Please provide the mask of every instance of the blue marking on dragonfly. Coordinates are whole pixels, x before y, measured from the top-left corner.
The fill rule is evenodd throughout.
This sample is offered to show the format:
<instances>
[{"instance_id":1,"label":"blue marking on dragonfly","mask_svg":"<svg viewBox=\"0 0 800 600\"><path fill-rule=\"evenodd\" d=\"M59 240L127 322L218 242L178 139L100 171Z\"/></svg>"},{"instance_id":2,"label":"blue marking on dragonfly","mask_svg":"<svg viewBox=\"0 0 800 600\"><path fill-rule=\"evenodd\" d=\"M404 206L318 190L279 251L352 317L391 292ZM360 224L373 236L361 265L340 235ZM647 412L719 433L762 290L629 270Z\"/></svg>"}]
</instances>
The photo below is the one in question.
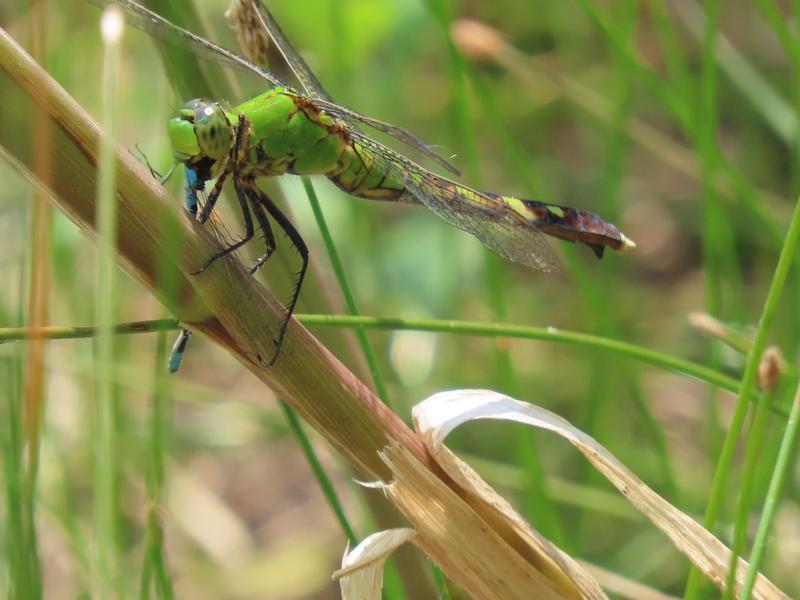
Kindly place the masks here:
<instances>
[{"instance_id":1,"label":"blue marking on dragonfly","mask_svg":"<svg viewBox=\"0 0 800 600\"><path fill-rule=\"evenodd\" d=\"M187 167L185 169L185 184L184 188L185 194L185 205L188 212L194 216L197 215L199 202L197 194L198 190L202 190L204 188L204 184L199 181L197 173L194 169Z\"/></svg>"},{"instance_id":2,"label":"blue marking on dragonfly","mask_svg":"<svg viewBox=\"0 0 800 600\"><path fill-rule=\"evenodd\" d=\"M199 179L196 170L192 168L185 167L184 188L185 195L184 202L187 210L193 217L197 216L199 203L198 192L204 190L204 184ZM185 350L192 332L186 329L182 329L174 344L168 359L168 369L172 375L178 371L182 363Z\"/></svg>"},{"instance_id":3,"label":"blue marking on dragonfly","mask_svg":"<svg viewBox=\"0 0 800 600\"><path fill-rule=\"evenodd\" d=\"M192 332L183 328L175 342L168 359L168 368L170 373L176 373L179 369L181 365L187 344Z\"/></svg>"}]
</instances>

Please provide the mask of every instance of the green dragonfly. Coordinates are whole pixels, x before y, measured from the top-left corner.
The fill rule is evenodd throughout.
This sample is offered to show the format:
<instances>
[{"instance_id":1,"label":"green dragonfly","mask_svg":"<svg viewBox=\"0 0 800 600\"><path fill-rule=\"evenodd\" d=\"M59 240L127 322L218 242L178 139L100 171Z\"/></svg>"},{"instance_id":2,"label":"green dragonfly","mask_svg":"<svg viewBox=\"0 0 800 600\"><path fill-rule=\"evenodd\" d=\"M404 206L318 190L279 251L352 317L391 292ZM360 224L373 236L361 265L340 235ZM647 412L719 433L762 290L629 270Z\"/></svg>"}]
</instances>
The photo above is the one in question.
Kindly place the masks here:
<instances>
[{"instance_id":1,"label":"green dragonfly","mask_svg":"<svg viewBox=\"0 0 800 600\"><path fill-rule=\"evenodd\" d=\"M257 226L263 234L266 249L250 270L255 273L277 249L270 218L283 230L302 258L302 265L275 342L275 352L268 365L276 361L308 267L308 248L299 233L268 195L256 185L257 178L284 175L323 175L348 194L365 199L423 204L444 221L477 237L484 245L506 259L543 271L558 271L558 261L544 234L574 242L584 243L601 259L606 247L619 251L635 245L613 225L592 213L568 207L476 190L434 173L363 133L358 126L365 125L390 135L457 175L459 171L410 132L358 113L334 102L266 9L258 0L238 0L233 12L246 27L240 28L249 49L275 44L299 83L302 91L292 88L271 72L245 58L184 29L131 0L89 0L98 5L118 4L125 12L129 23L165 41L187 46L201 56L233 68L255 73L270 85L271 89L235 107L209 99L194 99L184 104L170 120L168 130L175 157L185 168L185 206L203 224L209 219L226 181L231 179L244 220L245 236L210 256L195 272L200 273L218 259L233 252L254 237ZM211 180L216 180L201 207L200 197ZM184 336L181 353L189 336Z\"/></svg>"}]
</instances>

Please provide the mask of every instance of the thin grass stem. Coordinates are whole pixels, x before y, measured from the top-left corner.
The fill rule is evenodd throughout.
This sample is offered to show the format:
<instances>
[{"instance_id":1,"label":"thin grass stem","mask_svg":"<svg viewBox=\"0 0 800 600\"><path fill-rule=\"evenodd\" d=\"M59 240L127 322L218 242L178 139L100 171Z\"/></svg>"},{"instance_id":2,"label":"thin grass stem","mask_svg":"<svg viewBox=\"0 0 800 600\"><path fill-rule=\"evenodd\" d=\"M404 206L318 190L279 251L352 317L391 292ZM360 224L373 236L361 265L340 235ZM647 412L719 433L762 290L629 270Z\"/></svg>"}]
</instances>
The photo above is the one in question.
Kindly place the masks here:
<instances>
[{"instance_id":1,"label":"thin grass stem","mask_svg":"<svg viewBox=\"0 0 800 600\"><path fill-rule=\"evenodd\" d=\"M367 328L383 330L413 330L485 337L503 337L545 341L611 352L630 357L663 369L688 375L734 393L739 391L739 381L721 372L696 363L630 343L605 337L547 327L520 326L488 322L387 317L304 314L296 314L295 318L304 325L311 326L354 328ZM173 319L138 322L117 325L117 331L125 334L144 333L152 331L181 329L180 321ZM40 334L49 339L77 339L96 336L96 327L49 327L42 330ZM1 328L0 341L7 342L25 339L34 333L29 328ZM773 411L779 414L787 414L786 410L772 405Z\"/></svg>"},{"instance_id":2,"label":"thin grass stem","mask_svg":"<svg viewBox=\"0 0 800 600\"><path fill-rule=\"evenodd\" d=\"M798 241L800 237L800 199L796 204L785 241L778 260L759 320L752 347L747 359L736 406L729 428L725 436L719 460L718 460L705 512L704 525L708 530L713 530L717 523L723 499L725 487L736 449L754 393L757 380L759 363L767 342L769 331L776 314L787 276L797 251ZM695 598L699 585L699 576L690 574L685 597Z\"/></svg>"},{"instance_id":3,"label":"thin grass stem","mask_svg":"<svg viewBox=\"0 0 800 600\"><path fill-rule=\"evenodd\" d=\"M279 403L293 436L297 440L310 467L319 487L326 499L350 545L354 546L358 543L358 539L345 513L341 502L331 480L323 468L297 415L285 401L279 398Z\"/></svg>"},{"instance_id":4,"label":"thin grass stem","mask_svg":"<svg viewBox=\"0 0 800 600\"><path fill-rule=\"evenodd\" d=\"M748 600L751 596L756 578L767 547L767 539L773 524L784 483L793 463L793 450L796 446L797 440L800 433L800 384L799 384L793 401L791 410L781 442L778 456L773 471L763 509L754 540L749 565L741 591L740 600Z\"/></svg>"},{"instance_id":5,"label":"thin grass stem","mask_svg":"<svg viewBox=\"0 0 800 600\"><path fill-rule=\"evenodd\" d=\"M349 285L345 272L334 243L315 191L309 178L303 177L302 182L307 195L329 258L344 298L348 312L352 317L360 314L357 303ZM355 330L359 345L366 360L376 389L376 393L387 406L391 406L387 390L379 368L374 350L363 328L356 328Z\"/></svg>"},{"instance_id":6,"label":"thin grass stem","mask_svg":"<svg viewBox=\"0 0 800 600\"><path fill-rule=\"evenodd\" d=\"M94 525L95 553L94 568L98 595L105 596L117 595L120 591L120 560L118 542L116 476L117 446L115 438L116 419L113 373L115 352L114 331L114 315L116 307L116 260L117 230L115 163L115 149L117 125L116 96L119 47L124 21L119 7L111 6L104 11L101 21L101 28L104 45L104 60L102 82L102 121L104 129L98 159L97 216L99 245L95 290L95 316L98 327L95 358L97 363L94 444L95 457L94 470Z\"/></svg>"}]
</instances>

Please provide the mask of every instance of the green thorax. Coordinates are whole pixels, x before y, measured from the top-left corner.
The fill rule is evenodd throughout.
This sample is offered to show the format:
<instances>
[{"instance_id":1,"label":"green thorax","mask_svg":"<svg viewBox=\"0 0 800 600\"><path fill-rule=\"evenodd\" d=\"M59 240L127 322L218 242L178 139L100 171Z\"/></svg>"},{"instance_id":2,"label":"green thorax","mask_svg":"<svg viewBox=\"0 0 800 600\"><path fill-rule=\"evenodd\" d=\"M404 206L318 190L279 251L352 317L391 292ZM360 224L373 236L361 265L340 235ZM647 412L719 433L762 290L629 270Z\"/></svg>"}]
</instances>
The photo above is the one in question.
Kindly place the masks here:
<instances>
[{"instance_id":1,"label":"green thorax","mask_svg":"<svg viewBox=\"0 0 800 600\"><path fill-rule=\"evenodd\" d=\"M250 135L245 172L255 176L272 176L286 173L314 175L325 175L338 169L340 159L347 150L347 139L342 129L331 118L314 107L309 101L282 88L275 88L239 105L230 117L232 122L236 122L239 114L244 114L250 126Z\"/></svg>"},{"instance_id":2,"label":"green thorax","mask_svg":"<svg viewBox=\"0 0 800 600\"><path fill-rule=\"evenodd\" d=\"M372 199L397 200L403 196L403 187L370 159L351 138L346 125L328 115L310 99L279 86L230 109L223 108L219 103L198 99L187 102L169 122L169 134L176 159L215 178L220 174L236 141L241 116L249 129L238 143L247 143L238 154L241 162L237 171L240 177L265 177L285 174L310 175L324 175L349 194Z\"/></svg>"},{"instance_id":3,"label":"green thorax","mask_svg":"<svg viewBox=\"0 0 800 600\"><path fill-rule=\"evenodd\" d=\"M287 173L301 175L324 175L349 194L374 199L395 200L403 194L403 186L386 177L386 173L372 164L351 140L346 127L315 106L312 101L282 88L275 88L238 106L230 119L236 119L238 114L244 114L250 124L251 132L245 174L257 176L272 176Z\"/></svg>"}]
</instances>

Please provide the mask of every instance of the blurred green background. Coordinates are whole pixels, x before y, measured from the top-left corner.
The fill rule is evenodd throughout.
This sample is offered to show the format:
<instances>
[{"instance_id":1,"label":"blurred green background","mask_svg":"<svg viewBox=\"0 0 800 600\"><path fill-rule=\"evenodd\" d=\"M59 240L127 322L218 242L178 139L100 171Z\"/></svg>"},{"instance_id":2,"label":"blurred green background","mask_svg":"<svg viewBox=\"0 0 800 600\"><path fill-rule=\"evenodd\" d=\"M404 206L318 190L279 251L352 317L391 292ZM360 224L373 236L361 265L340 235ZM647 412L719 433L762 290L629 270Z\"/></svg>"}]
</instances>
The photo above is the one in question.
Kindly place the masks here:
<instances>
[{"instance_id":1,"label":"blurred green background","mask_svg":"<svg viewBox=\"0 0 800 600\"><path fill-rule=\"evenodd\" d=\"M597 261L588 250L555 241L565 273L549 276L507 264L421 207L373 203L348 197L324 179L314 183L361 312L368 315L457 319L556 327L624 340L741 376L744 356L690 327L688 314L703 310L748 332L759 316L798 190L798 39L773 17L796 19L797 13L770 2L722 2L716 26L704 29L704 15L693 2L605 2L362 0L277 0L267 5L334 98L364 113L410 129L463 168L465 182L490 190L593 210L614 223L639 245L631 252ZM337 598L331 576L346 543L276 405L259 382L221 350L195 335L180 374L164 381L164 339L155 334L120 337L116 377L119 513L124 589L135 595L141 573L154 393L167 402L160 452L167 468L163 512L166 561L176 596L198 598ZM698 381L607 353L540 342L399 331L369 332L394 409L408 422L412 405L438 390L458 388L491 388L554 410L598 439L650 486L700 521L735 396ZM683 592L689 564L659 531L642 518L563 441L508 425L483 422L459 430L449 441L541 531L570 553L675 595ZM90 339L49 343L36 521L46 598L91 596L93 363ZM139 148L162 171L172 163L164 124L181 103L148 35L126 29L119 81L119 142L125 149ZM46 69L89 113L99 118L102 55L96 7L76 0L45 3ZM0 282L0 326L25 324L31 247L32 187L5 163L0 162ZM48 232L53 267L49 322L61 325L92 325L95 245L57 211ZM315 274L299 300L300 313L329 312L326 293L341 307L340 295L305 193L296 177L284 177L276 185L294 222L310 246ZM795 467L778 510L763 572L789 594L799 594L800 515ZM372 532L372 522L348 469L323 443L313 442L360 538ZM800 278L791 273L770 340L794 365L800 330ZM119 321L165 317L165 310L120 269ZM785 420L771 416L753 489L755 527ZM0 346L6 376L0 386L5 405L22 394L26 346L19 343ZM0 24L30 51L33 19L29 2L6 0L0 8ZM226 2L203 0L195 3L208 37L231 49L237 45L222 16ZM296 259L283 242L283 253L260 274L280 298L289 298L285 271ZM729 543L742 461L737 459L716 535ZM211 77L228 76L239 94L224 99L234 104L264 89L260 81L237 73L210 70ZM330 328L317 333L347 364L363 375L361 363ZM13 547L0 548L0 590L9 586ZM775 404L787 406L795 386L784 380L773 393ZM229 202L223 213L230 230L239 228ZM169 183L181 211L179 175ZM722 52L712 53L709 40L724 40ZM239 254L255 258L257 246Z\"/></svg>"}]
</instances>

